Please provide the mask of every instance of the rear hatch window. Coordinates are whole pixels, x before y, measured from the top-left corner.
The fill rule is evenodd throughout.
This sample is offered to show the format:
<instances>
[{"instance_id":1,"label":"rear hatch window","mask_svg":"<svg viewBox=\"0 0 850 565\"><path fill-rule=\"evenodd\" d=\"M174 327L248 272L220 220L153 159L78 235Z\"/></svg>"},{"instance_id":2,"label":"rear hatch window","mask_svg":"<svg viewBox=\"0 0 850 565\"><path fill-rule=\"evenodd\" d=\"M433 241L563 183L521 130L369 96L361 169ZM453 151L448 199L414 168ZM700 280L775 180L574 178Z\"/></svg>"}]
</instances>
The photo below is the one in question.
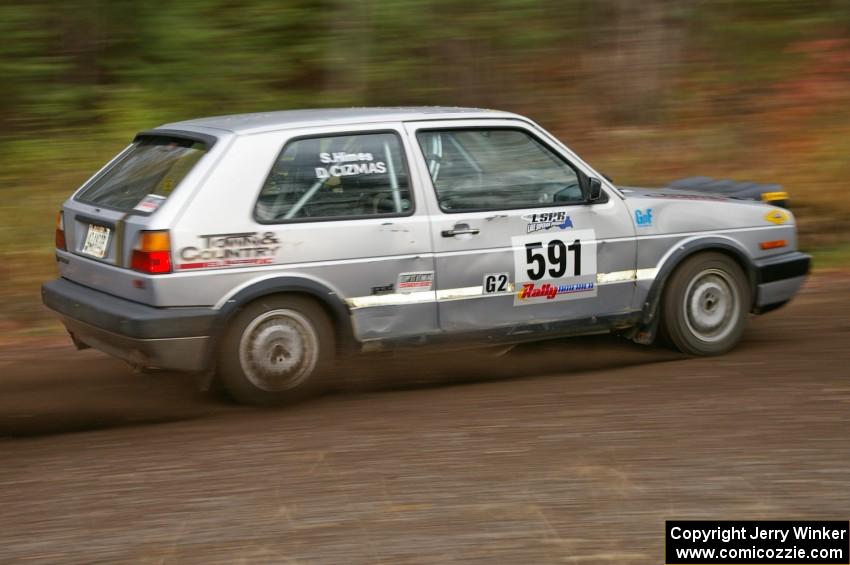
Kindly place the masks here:
<instances>
[{"instance_id":1,"label":"rear hatch window","mask_svg":"<svg viewBox=\"0 0 850 565\"><path fill-rule=\"evenodd\" d=\"M153 212L162 204L207 151L206 144L195 140L166 136L151 136L145 135L137 138L131 147L108 169L94 179L76 197L77 201L123 212L137 211L143 213Z\"/></svg>"}]
</instances>

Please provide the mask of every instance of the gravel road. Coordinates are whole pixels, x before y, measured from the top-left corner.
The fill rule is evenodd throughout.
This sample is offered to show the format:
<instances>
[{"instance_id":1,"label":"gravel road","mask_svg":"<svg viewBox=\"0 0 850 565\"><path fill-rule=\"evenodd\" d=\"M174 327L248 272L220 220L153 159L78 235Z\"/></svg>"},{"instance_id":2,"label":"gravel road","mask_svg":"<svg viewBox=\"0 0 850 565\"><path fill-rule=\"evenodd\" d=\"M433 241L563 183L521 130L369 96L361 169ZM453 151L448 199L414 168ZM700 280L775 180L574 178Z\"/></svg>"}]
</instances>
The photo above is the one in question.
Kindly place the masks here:
<instances>
[{"instance_id":1,"label":"gravel road","mask_svg":"<svg viewBox=\"0 0 850 565\"><path fill-rule=\"evenodd\" d=\"M23 340L0 349L0 562L267 563L662 563L664 519L849 519L850 505L850 276L837 274L814 277L794 304L752 321L739 349L718 359L687 359L661 348L644 348L610 337L551 342L518 348L499 358L468 355L426 363L421 359L367 359L361 375L340 374L335 393L289 408L265 411L236 406L214 395L197 392L192 377L163 373L137 376L120 363L93 351L76 352L62 340Z\"/></svg>"}]
</instances>

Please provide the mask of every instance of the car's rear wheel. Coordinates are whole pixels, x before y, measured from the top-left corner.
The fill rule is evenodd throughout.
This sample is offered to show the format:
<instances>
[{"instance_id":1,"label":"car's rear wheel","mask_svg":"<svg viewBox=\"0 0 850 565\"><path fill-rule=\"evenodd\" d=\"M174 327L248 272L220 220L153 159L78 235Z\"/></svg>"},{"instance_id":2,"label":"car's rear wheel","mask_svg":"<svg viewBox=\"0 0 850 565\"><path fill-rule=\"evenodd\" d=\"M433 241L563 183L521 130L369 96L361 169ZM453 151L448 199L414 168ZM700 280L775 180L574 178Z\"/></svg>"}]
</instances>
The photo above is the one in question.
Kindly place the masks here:
<instances>
[{"instance_id":1,"label":"car's rear wheel","mask_svg":"<svg viewBox=\"0 0 850 565\"><path fill-rule=\"evenodd\" d=\"M750 303L750 292L747 277L736 261L727 255L715 252L705 252L686 259L671 276L664 293L662 305L662 324L665 335L672 345L684 353L692 355L716 355L726 352L736 345L743 332Z\"/></svg>"},{"instance_id":2,"label":"car's rear wheel","mask_svg":"<svg viewBox=\"0 0 850 565\"><path fill-rule=\"evenodd\" d=\"M333 326L321 307L309 298L297 296L273 296L253 302L239 314L228 329L224 337L219 359L219 376L224 387L231 396L239 402L257 405L275 405L298 400L318 392L334 358Z\"/></svg>"}]
</instances>

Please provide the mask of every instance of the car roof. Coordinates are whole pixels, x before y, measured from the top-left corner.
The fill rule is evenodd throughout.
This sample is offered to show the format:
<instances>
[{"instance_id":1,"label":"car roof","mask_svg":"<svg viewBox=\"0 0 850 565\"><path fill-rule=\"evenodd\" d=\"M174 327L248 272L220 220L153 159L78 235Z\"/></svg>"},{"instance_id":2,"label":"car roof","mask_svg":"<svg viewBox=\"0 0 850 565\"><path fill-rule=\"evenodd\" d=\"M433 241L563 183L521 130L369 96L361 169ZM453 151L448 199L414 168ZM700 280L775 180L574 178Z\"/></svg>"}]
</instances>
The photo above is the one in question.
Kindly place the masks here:
<instances>
[{"instance_id":1,"label":"car roof","mask_svg":"<svg viewBox=\"0 0 850 565\"><path fill-rule=\"evenodd\" d=\"M209 128L223 130L239 134L252 133L310 126L357 124L392 121L401 121L476 118L503 118L524 119L519 115L501 111L474 108L452 107L372 107L370 108L337 108L292 110L242 114L198 118L162 125L157 129L182 129Z\"/></svg>"}]
</instances>

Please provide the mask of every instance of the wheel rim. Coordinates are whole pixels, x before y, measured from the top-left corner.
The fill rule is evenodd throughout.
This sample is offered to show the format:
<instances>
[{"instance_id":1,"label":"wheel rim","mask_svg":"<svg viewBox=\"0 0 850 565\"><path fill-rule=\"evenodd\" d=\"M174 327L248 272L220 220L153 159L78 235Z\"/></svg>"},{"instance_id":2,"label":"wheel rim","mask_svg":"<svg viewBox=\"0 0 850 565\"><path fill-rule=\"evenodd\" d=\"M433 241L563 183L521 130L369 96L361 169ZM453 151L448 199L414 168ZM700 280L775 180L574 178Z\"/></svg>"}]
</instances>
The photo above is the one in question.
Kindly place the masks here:
<instances>
[{"instance_id":1,"label":"wheel rim","mask_svg":"<svg viewBox=\"0 0 850 565\"><path fill-rule=\"evenodd\" d=\"M707 269L696 275L687 286L684 296L684 303L685 321L690 332L699 339L708 342L714 342L721 341L731 333L737 324L739 316L739 297L737 288L727 273L718 269Z\"/></svg>"},{"instance_id":2,"label":"wheel rim","mask_svg":"<svg viewBox=\"0 0 850 565\"><path fill-rule=\"evenodd\" d=\"M272 392L292 389L308 378L316 366L319 356L319 342L317 334L308 319L296 311L284 309L278 309L264 313L253 320L245 329L240 340L239 349L239 361L245 375L253 385L263 390Z\"/></svg>"}]
</instances>

